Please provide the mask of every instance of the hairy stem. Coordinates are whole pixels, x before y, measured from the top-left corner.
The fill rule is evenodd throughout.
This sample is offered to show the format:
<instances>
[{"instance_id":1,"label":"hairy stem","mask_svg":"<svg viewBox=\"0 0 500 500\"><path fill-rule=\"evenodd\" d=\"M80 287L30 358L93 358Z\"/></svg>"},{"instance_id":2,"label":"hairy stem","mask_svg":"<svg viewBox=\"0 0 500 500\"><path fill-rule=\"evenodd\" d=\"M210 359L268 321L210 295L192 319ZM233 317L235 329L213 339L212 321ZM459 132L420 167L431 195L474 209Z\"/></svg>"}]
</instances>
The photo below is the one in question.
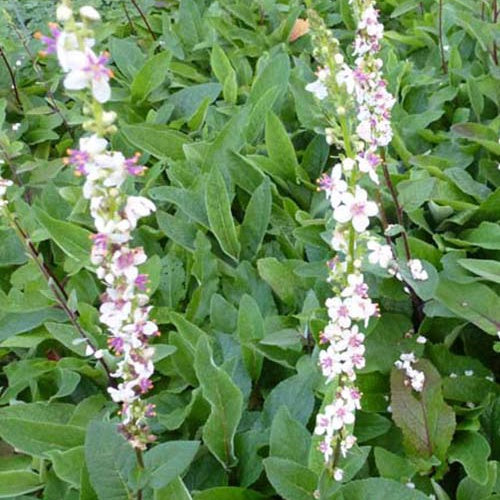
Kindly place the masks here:
<instances>
[{"instance_id":1,"label":"hairy stem","mask_svg":"<svg viewBox=\"0 0 500 500\"><path fill-rule=\"evenodd\" d=\"M8 60L2 47L0 47L0 56L2 59L6 67L9 74L16 101L19 107L23 110L23 106L21 101L20 98L17 86L14 72Z\"/></svg>"}]
</instances>

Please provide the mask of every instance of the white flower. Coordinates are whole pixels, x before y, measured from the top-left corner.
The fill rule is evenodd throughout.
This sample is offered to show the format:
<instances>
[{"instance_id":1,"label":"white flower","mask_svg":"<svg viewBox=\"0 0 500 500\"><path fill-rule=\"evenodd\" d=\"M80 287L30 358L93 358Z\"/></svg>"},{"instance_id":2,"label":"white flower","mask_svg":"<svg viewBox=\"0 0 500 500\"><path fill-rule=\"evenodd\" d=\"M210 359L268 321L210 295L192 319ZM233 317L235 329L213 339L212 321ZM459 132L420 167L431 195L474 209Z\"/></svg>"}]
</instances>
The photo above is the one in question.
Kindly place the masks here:
<instances>
[{"instance_id":1,"label":"white flower","mask_svg":"<svg viewBox=\"0 0 500 500\"><path fill-rule=\"evenodd\" d=\"M408 261L408 265L413 279L421 281L425 281L428 279L428 275L427 271L423 268L422 262L418 259L412 259Z\"/></svg>"},{"instance_id":2,"label":"white flower","mask_svg":"<svg viewBox=\"0 0 500 500\"><path fill-rule=\"evenodd\" d=\"M357 232L364 232L369 225L369 217L377 215L378 211L378 208L375 202L368 201L368 194L365 190L358 186L356 186L355 196L350 193L344 193L342 197L342 202L343 204L335 208L333 216L338 223L346 223L352 220L352 225Z\"/></svg>"},{"instance_id":3,"label":"white flower","mask_svg":"<svg viewBox=\"0 0 500 500\"><path fill-rule=\"evenodd\" d=\"M156 210L154 203L148 199L144 197L138 196L129 196L126 205L124 209L125 215L132 227L136 226L138 219L145 217L149 215Z\"/></svg>"},{"instance_id":4,"label":"white flower","mask_svg":"<svg viewBox=\"0 0 500 500\"><path fill-rule=\"evenodd\" d=\"M472 376L474 375L474 371L472 370L465 370L464 374L467 376Z\"/></svg>"},{"instance_id":5,"label":"white flower","mask_svg":"<svg viewBox=\"0 0 500 500\"><path fill-rule=\"evenodd\" d=\"M385 244L381 244L374 240L371 240L367 242L367 247L370 252L368 255L368 260L371 264L376 265L378 264L381 267L385 269L389 266L389 264L392 259L392 251L390 245Z\"/></svg>"},{"instance_id":6,"label":"white flower","mask_svg":"<svg viewBox=\"0 0 500 500\"><path fill-rule=\"evenodd\" d=\"M111 95L111 89L109 84L109 80L112 74L106 66L108 60L108 56L104 54L98 56L88 47L85 52L77 51L73 51L65 62L68 70L68 73L64 80L64 86L69 90L80 90L90 86L93 95L96 100L101 103L108 101Z\"/></svg>"},{"instance_id":7,"label":"white flower","mask_svg":"<svg viewBox=\"0 0 500 500\"><path fill-rule=\"evenodd\" d=\"M319 79L316 80L306 85L305 90L312 93L318 100L322 100L326 98L328 95L328 90L325 84Z\"/></svg>"},{"instance_id":8,"label":"white flower","mask_svg":"<svg viewBox=\"0 0 500 500\"><path fill-rule=\"evenodd\" d=\"M101 19L100 15L94 7L86 5L87 6L82 6L79 11L81 17L87 19L91 21L98 21Z\"/></svg>"},{"instance_id":9,"label":"white flower","mask_svg":"<svg viewBox=\"0 0 500 500\"><path fill-rule=\"evenodd\" d=\"M92 156L94 156L103 152L104 152L107 146L107 141L103 138L100 137L94 134L89 137L84 137L79 140L80 150L85 152Z\"/></svg>"},{"instance_id":10,"label":"white flower","mask_svg":"<svg viewBox=\"0 0 500 500\"><path fill-rule=\"evenodd\" d=\"M334 480L339 482L342 481L342 480L344 476L344 472L343 470L339 468L335 468L333 472L333 474Z\"/></svg>"},{"instance_id":11,"label":"white flower","mask_svg":"<svg viewBox=\"0 0 500 500\"><path fill-rule=\"evenodd\" d=\"M13 131L18 131L21 125L22 124L18 122L13 124L12 125L11 127Z\"/></svg>"},{"instance_id":12,"label":"white flower","mask_svg":"<svg viewBox=\"0 0 500 500\"><path fill-rule=\"evenodd\" d=\"M61 22L65 22L71 19L73 13L71 8L63 4L59 4L56 10L56 16L57 20Z\"/></svg>"},{"instance_id":13,"label":"white flower","mask_svg":"<svg viewBox=\"0 0 500 500\"><path fill-rule=\"evenodd\" d=\"M342 195L347 189L347 184L342 178L342 168L341 164L337 164L333 167L330 175L324 175L319 181L319 189L324 190L326 194L327 200L328 198L333 209L340 204Z\"/></svg>"},{"instance_id":14,"label":"white flower","mask_svg":"<svg viewBox=\"0 0 500 500\"><path fill-rule=\"evenodd\" d=\"M417 343L421 344L425 344L427 342L427 338L423 336L418 336L416 340Z\"/></svg>"}]
</instances>

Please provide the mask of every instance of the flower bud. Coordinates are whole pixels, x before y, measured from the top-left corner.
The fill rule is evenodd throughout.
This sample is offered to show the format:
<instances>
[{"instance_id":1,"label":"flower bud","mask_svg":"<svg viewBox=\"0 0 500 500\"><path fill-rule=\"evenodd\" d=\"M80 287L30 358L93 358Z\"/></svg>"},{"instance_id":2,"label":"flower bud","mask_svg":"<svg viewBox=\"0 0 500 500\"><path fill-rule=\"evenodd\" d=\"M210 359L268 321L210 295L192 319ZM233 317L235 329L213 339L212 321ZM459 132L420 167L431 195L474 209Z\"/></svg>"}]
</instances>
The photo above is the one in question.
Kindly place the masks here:
<instances>
[{"instance_id":1,"label":"flower bud","mask_svg":"<svg viewBox=\"0 0 500 500\"><path fill-rule=\"evenodd\" d=\"M103 112L102 117L102 118L104 125L111 125L115 120L117 116L115 112L114 111L111 111L107 112Z\"/></svg>"},{"instance_id":2,"label":"flower bud","mask_svg":"<svg viewBox=\"0 0 500 500\"><path fill-rule=\"evenodd\" d=\"M87 20L92 21L98 21L101 19L100 15L96 9L94 7L86 5L86 6L81 7L79 11L81 17Z\"/></svg>"},{"instance_id":3,"label":"flower bud","mask_svg":"<svg viewBox=\"0 0 500 500\"><path fill-rule=\"evenodd\" d=\"M73 14L72 9L67 6L63 4L61 4L57 7L56 12L56 16L57 20L61 22L65 22L69 20L72 16Z\"/></svg>"}]
</instances>

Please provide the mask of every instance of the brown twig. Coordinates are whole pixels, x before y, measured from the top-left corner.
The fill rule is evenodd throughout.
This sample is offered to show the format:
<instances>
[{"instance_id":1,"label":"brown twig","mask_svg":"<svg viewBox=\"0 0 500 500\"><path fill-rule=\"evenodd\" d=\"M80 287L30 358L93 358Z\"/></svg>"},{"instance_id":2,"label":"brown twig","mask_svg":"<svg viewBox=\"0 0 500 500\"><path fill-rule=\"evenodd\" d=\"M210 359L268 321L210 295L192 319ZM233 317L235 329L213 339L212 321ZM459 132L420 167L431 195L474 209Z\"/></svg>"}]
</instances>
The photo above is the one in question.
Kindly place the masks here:
<instances>
[{"instance_id":1,"label":"brown twig","mask_svg":"<svg viewBox=\"0 0 500 500\"><path fill-rule=\"evenodd\" d=\"M492 18L493 23L496 23L498 19L499 13L497 0L493 0L492 5ZM496 66L498 66L499 63L497 49L497 45L495 41L494 40L493 45L492 56Z\"/></svg>"},{"instance_id":2,"label":"brown twig","mask_svg":"<svg viewBox=\"0 0 500 500\"><path fill-rule=\"evenodd\" d=\"M438 15L438 21L439 39L439 43L441 59L441 67L445 75L448 71L447 64L445 57L443 41L443 0L439 0Z\"/></svg>"},{"instance_id":3,"label":"brown twig","mask_svg":"<svg viewBox=\"0 0 500 500\"><path fill-rule=\"evenodd\" d=\"M144 23L145 23L146 27L154 41L156 41L156 36L153 31L151 26L145 14L141 8L138 4L136 0L131 0L132 3L138 12Z\"/></svg>"},{"instance_id":4,"label":"brown twig","mask_svg":"<svg viewBox=\"0 0 500 500\"><path fill-rule=\"evenodd\" d=\"M396 215L397 221L402 230L401 234L406 260L408 263L411 259L411 252L407 233L404 226L404 216L402 207L399 201L397 193L389 173L385 160L385 154L382 152L382 167L385 183L391 195L396 211ZM410 293L410 297L413 305L415 330L416 332L423 319L422 307L423 303L410 285L406 283ZM381 212L383 215L381 218L383 226L385 223L384 232L387 227L387 219L382 204L381 199L379 194L379 205L381 208ZM386 235L386 242L388 237Z\"/></svg>"},{"instance_id":5,"label":"brown twig","mask_svg":"<svg viewBox=\"0 0 500 500\"><path fill-rule=\"evenodd\" d=\"M12 88L14 92L16 100L22 111L23 107L18 90L15 78L15 75L11 66L2 47L0 47L0 56L4 62L9 74L12 86Z\"/></svg>"},{"instance_id":6,"label":"brown twig","mask_svg":"<svg viewBox=\"0 0 500 500\"><path fill-rule=\"evenodd\" d=\"M130 26L131 30L135 31L135 27L133 22L128 11L127 7L125 3L122 3L122 6L124 10L124 12Z\"/></svg>"}]
</instances>

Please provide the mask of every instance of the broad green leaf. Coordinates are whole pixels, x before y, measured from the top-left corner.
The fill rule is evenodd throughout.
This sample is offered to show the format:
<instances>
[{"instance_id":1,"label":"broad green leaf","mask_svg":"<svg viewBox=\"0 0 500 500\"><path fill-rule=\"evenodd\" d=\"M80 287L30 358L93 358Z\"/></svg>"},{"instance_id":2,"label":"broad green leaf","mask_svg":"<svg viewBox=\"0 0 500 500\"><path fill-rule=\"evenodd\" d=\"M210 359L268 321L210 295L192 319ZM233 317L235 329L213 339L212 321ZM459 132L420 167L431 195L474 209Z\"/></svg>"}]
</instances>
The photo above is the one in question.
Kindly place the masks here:
<instances>
[{"instance_id":1,"label":"broad green leaf","mask_svg":"<svg viewBox=\"0 0 500 500\"><path fill-rule=\"evenodd\" d=\"M270 438L270 456L287 459L306 466L311 444L311 437L307 429L300 423L291 416L287 406L282 406L276 414L272 422Z\"/></svg>"},{"instance_id":2,"label":"broad green leaf","mask_svg":"<svg viewBox=\"0 0 500 500\"><path fill-rule=\"evenodd\" d=\"M487 500L498 500L494 497L489 497L497 487L498 472L498 462L489 461L488 466L488 478L486 484L481 484L470 477L465 477L459 484L456 493L456 500L462 500L482 499Z\"/></svg>"},{"instance_id":3,"label":"broad green leaf","mask_svg":"<svg viewBox=\"0 0 500 500\"><path fill-rule=\"evenodd\" d=\"M47 452L54 450L67 450L83 444L85 437L85 429L67 423L74 409L72 405L57 403L46 404L42 403L32 403L28 404L21 404L0 408L0 436L5 441L20 451L39 457L45 456Z\"/></svg>"},{"instance_id":4,"label":"broad green leaf","mask_svg":"<svg viewBox=\"0 0 500 500\"><path fill-rule=\"evenodd\" d=\"M267 177L254 192L246 208L245 215L240 230L240 239L242 250L242 258L247 259L252 259L258 252L260 248L268 227L271 213L272 197L270 183Z\"/></svg>"},{"instance_id":5,"label":"broad green leaf","mask_svg":"<svg viewBox=\"0 0 500 500\"><path fill-rule=\"evenodd\" d=\"M89 257L92 243L90 237L92 233L81 227L69 222L54 219L38 207L34 207L33 210L38 220L47 231L51 240L55 242L64 253L84 266L90 265Z\"/></svg>"},{"instance_id":6,"label":"broad green leaf","mask_svg":"<svg viewBox=\"0 0 500 500\"><path fill-rule=\"evenodd\" d=\"M143 123L145 124L122 125L120 129L131 144L140 150L151 154L160 159L169 159L178 160L184 158L183 146L191 141L188 136L165 125Z\"/></svg>"},{"instance_id":7,"label":"broad green leaf","mask_svg":"<svg viewBox=\"0 0 500 500\"><path fill-rule=\"evenodd\" d=\"M43 309L21 313L14 312L0 315L0 340L2 340L21 333L28 332L43 324L47 321L64 321L67 317L63 311L53 308L47 308Z\"/></svg>"},{"instance_id":8,"label":"broad green leaf","mask_svg":"<svg viewBox=\"0 0 500 500\"><path fill-rule=\"evenodd\" d=\"M153 500L193 500L189 492L184 484L180 478L177 478L172 481L166 486L160 489L155 490L154 493Z\"/></svg>"},{"instance_id":9,"label":"broad green leaf","mask_svg":"<svg viewBox=\"0 0 500 500\"><path fill-rule=\"evenodd\" d=\"M466 319L491 335L496 335L500 328L500 299L496 293L490 288L480 283L471 283L463 284L441 278L435 295L440 302L460 318Z\"/></svg>"},{"instance_id":10,"label":"broad green leaf","mask_svg":"<svg viewBox=\"0 0 500 500\"><path fill-rule=\"evenodd\" d=\"M18 237L13 230L8 230L0 232L0 238L2 242L0 246L0 268L4 266L21 265L28 261L26 251Z\"/></svg>"},{"instance_id":11,"label":"broad green leaf","mask_svg":"<svg viewBox=\"0 0 500 500\"><path fill-rule=\"evenodd\" d=\"M496 155L500 155L500 145L498 142L497 134L490 128L484 125L477 123L462 123L452 126L452 131L460 137L468 139L481 145Z\"/></svg>"},{"instance_id":12,"label":"broad green leaf","mask_svg":"<svg viewBox=\"0 0 500 500\"><path fill-rule=\"evenodd\" d=\"M43 484L39 475L33 472L27 471L16 470L14 471L0 471L0 498L11 498L36 491L42 488Z\"/></svg>"},{"instance_id":13,"label":"broad green leaf","mask_svg":"<svg viewBox=\"0 0 500 500\"><path fill-rule=\"evenodd\" d=\"M146 99L152 91L153 91L162 84L166 77L171 58L170 52L164 51L156 54L149 58L135 76L131 85L131 92L132 100L139 101Z\"/></svg>"},{"instance_id":14,"label":"broad green leaf","mask_svg":"<svg viewBox=\"0 0 500 500\"><path fill-rule=\"evenodd\" d=\"M450 445L456 424L454 411L444 401L441 389L441 379L438 372L428 360L421 360L414 366L425 373L425 381L423 389L418 395L412 390L411 385L405 384L405 371L394 368L391 374L391 399L392 415L395 422L401 429L403 433L403 440L408 454L421 458L431 458L434 454L438 459L443 460Z\"/></svg>"},{"instance_id":15,"label":"broad green leaf","mask_svg":"<svg viewBox=\"0 0 500 500\"><path fill-rule=\"evenodd\" d=\"M131 446L119 433L116 425L108 422L92 421L88 428L85 443L85 461L88 471L91 484L100 499L113 500L130 500L131 494L127 481L128 476L135 463L135 455Z\"/></svg>"},{"instance_id":16,"label":"broad green leaf","mask_svg":"<svg viewBox=\"0 0 500 500\"><path fill-rule=\"evenodd\" d=\"M244 294L241 299L239 309L237 324L237 333L241 344L242 356L245 367L251 378L255 381L259 379L261 373L263 360L262 355L255 350L254 344L264 337L264 322L258 304L250 295Z\"/></svg>"},{"instance_id":17,"label":"broad green leaf","mask_svg":"<svg viewBox=\"0 0 500 500\"><path fill-rule=\"evenodd\" d=\"M483 278L496 283L500 283L500 262L492 260L474 259L459 259L458 262L462 267L475 274Z\"/></svg>"},{"instance_id":18,"label":"broad green leaf","mask_svg":"<svg viewBox=\"0 0 500 500\"><path fill-rule=\"evenodd\" d=\"M81 471L84 465L85 460L84 453L84 446L79 446L63 452L56 450L47 453L52 463L55 472L59 478L76 488L80 488Z\"/></svg>"},{"instance_id":19,"label":"broad green leaf","mask_svg":"<svg viewBox=\"0 0 500 500\"><path fill-rule=\"evenodd\" d=\"M408 488L405 484L389 479L381 478L371 478L367 479L357 480L343 486L330 500L424 500L428 500L429 496L417 490Z\"/></svg>"},{"instance_id":20,"label":"broad green leaf","mask_svg":"<svg viewBox=\"0 0 500 500\"><path fill-rule=\"evenodd\" d=\"M459 236L463 239L482 248L493 250L500 250L500 224L495 224L484 220L477 228L465 231Z\"/></svg>"},{"instance_id":21,"label":"broad green leaf","mask_svg":"<svg viewBox=\"0 0 500 500\"><path fill-rule=\"evenodd\" d=\"M74 326L68 324L49 322L45 322L44 325L53 337L67 348L80 356L86 356L86 352L87 342L82 342L82 338L76 330ZM94 340L92 336L86 332L90 339Z\"/></svg>"},{"instance_id":22,"label":"broad green leaf","mask_svg":"<svg viewBox=\"0 0 500 500\"><path fill-rule=\"evenodd\" d=\"M216 100L220 93L222 88L220 84L213 82L197 85L189 86L173 94L168 98L168 102L175 106L172 116L172 119L190 119L202 104L202 103L206 101L210 104Z\"/></svg>"},{"instance_id":23,"label":"broad green leaf","mask_svg":"<svg viewBox=\"0 0 500 500\"><path fill-rule=\"evenodd\" d=\"M119 38L111 37L109 44L111 54L114 62L123 75L131 80L138 70L143 64L146 58L135 41L129 38Z\"/></svg>"},{"instance_id":24,"label":"broad green leaf","mask_svg":"<svg viewBox=\"0 0 500 500\"><path fill-rule=\"evenodd\" d=\"M236 74L228 58L222 48L218 45L214 45L212 49L210 60L210 65L217 79L223 86L224 99L233 105L236 101L237 85Z\"/></svg>"},{"instance_id":25,"label":"broad green leaf","mask_svg":"<svg viewBox=\"0 0 500 500\"><path fill-rule=\"evenodd\" d=\"M249 490L245 488L233 487L217 487L196 493L193 498L195 500L263 500L267 497L255 491Z\"/></svg>"},{"instance_id":26,"label":"broad green leaf","mask_svg":"<svg viewBox=\"0 0 500 500\"><path fill-rule=\"evenodd\" d=\"M211 172L206 185L206 206L210 227L221 247L225 253L237 261L240 251L240 244L237 237L234 221L232 216L230 199L224 179L219 168L214 167Z\"/></svg>"},{"instance_id":27,"label":"broad green leaf","mask_svg":"<svg viewBox=\"0 0 500 500\"><path fill-rule=\"evenodd\" d=\"M269 112L266 119L265 138L267 150L270 158L278 168L282 178L295 183L298 173L299 167L293 145L282 122L273 112Z\"/></svg>"},{"instance_id":28,"label":"broad green leaf","mask_svg":"<svg viewBox=\"0 0 500 500\"><path fill-rule=\"evenodd\" d=\"M389 451L381 447L375 447L374 454L375 462L380 475L385 478L392 479L405 483L409 482L413 476L417 471L417 467L405 458Z\"/></svg>"},{"instance_id":29,"label":"broad green leaf","mask_svg":"<svg viewBox=\"0 0 500 500\"><path fill-rule=\"evenodd\" d=\"M460 431L455 437L451 445L448 453L450 462L460 462L463 466L469 478L483 485L487 484L488 478L488 458L490 454L490 447L487 440L483 436L477 432L469 431Z\"/></svg>"},{"instance_id":30,"label":"broad green leaf","mask_svg":"<svg viewBox=\"0 0 500 500\"><path fill-rule=\"evenodd\" d=\"M284 303L291 306L297 303L302 297L300 279L293 273L293 263L289 261L281 262L272 256L267 258L259 259L257 263L257 267L261 278L269 284L273 290Z\"/></svg>"},{"instance_id":31,"label":"broad green leaf","mask_svg":"<svg viewBox=\"0 0 500 500\"><path fill-rule=\"evenodd\" d=\"M275 457L270 457L263 461L267 477L274 488L281 497L286 500L314 500L314 493L318 484L318 479L315 473L302 465L289 460Z\"/></svg>"},{"instance_id":32,"label":"broad green leaf","mask_svg":"<svg viewBox=\"0 0 500 500\"><path fill-rule=\"evenodd\" d=\"M149 479L148 484L155 489L160 489L165 487L178 476L182 475L192 461L198 449L199 445L199 441L169 441L171 442L162 443L156 446L147 452L144 457L145 465Z\"/></svg>"},{"instance_id":33,"label":"broad green leaf","mask_svg":"<svg viewBox=\"0 0 500 500\"><path fill-rule=\"evenodd\" d=\"M218 460L224 465L229 466L235 464L234 447L234 436L243 411L243 398L241 392L225 371L215 365L212 356L212 350L206 336L204 336L198 341L194 365L197 377L202 388L204 398L209 402L211 409L210 415L203 427L203 441Z\"/></svg>"},{"instance_id":34,"label":"broad green leaf","mask_svg":"<svg viewBox=\"0 0 500 500\"><path fill-rule=\"evenodd\" d=\"M269 89L276 87L278 91L277 99L283 95L288 87L288 81L290 77L290 62L287 54L279 53L270 58L265 66L255 79L253 83L248 102L253 105L258 102Z\"/></svg>"}]
</instances>

